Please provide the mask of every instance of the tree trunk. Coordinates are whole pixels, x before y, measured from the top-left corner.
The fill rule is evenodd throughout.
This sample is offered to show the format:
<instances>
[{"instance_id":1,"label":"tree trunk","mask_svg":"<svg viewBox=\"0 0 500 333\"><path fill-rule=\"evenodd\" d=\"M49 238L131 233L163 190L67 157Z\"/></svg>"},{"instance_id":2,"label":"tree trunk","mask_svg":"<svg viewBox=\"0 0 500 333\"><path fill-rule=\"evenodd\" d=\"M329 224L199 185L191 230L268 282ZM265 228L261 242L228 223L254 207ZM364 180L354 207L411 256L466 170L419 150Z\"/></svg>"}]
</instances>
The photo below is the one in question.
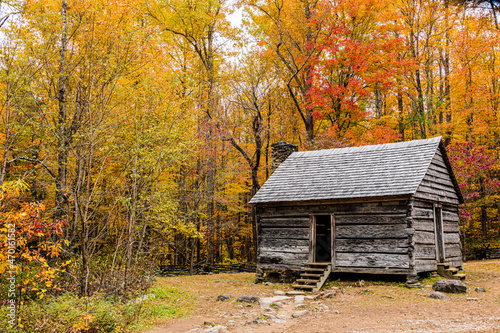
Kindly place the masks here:
<instances>
[{"instance_id":1,"label":"tree trunk","mask_svg":"<svg viewBox=\"0 0 500 333\"><path fill-rule=\"evenodd\" d=\"M452 133L451 128L452 117L451 106L450 71L450 57L449 50L450 46L449 23L448 12L449 4L449 0L444 0L445 10L445 35L444 74L444 101L446 120L447 125L444 138L444 142L445 146L449 144L451 140Z\"/></svg>"},{"instance_id":2,"label":"tree trunk","mask_svg":"<svg viewBox=\"0 0 500 333\"><path fill-rule=\"evenodd\" d=\"M58 84L58 91L57 96L59 108L56 133L57 133L57 148L58 146L57 156L58 172L55 181L56 188L55 205L54 220L67 220L68 212L67 176L67 170L69 147L69 139L67 131L67 103L66 96L68 79L66 54L67 44L67 4L66 0L62 0L61 7L62 29L60 51L60 62Z\"/></svg>"},{"instance_id":3,"label":"tree trunk","mask_svg":"<svg viewBox=\"0 0 500 333\"><path fill-rule=\"evenodd\" d=\"M399 115L399 119L398 123L399 127L399 132L401 136L401 142L405 141L405 127L404 110L403 97L400 91L399 93L398 91L397 96L398 109Z\"/></svg>"}]
</instances>

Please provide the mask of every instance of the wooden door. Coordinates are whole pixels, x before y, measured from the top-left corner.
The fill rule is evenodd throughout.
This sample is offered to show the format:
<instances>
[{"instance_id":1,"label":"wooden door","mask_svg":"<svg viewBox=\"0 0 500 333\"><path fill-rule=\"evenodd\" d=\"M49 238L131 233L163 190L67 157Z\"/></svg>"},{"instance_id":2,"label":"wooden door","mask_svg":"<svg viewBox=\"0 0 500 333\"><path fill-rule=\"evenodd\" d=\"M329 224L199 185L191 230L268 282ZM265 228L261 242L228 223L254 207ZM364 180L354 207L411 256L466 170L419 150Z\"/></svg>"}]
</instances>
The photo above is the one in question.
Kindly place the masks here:
<instances>
[{"instance_id":1,"label":"wooden door","mask_svg":"<svg viewBox=\"0 0 500 333\"><path fill-rule=\"evenodd\" d=\"M436 256L436 260L440 263L445 263L445 250L444 233L443 228L442 209L441 205L434 204L434 216L435 234Z\"/></svg>"}]
</instances>

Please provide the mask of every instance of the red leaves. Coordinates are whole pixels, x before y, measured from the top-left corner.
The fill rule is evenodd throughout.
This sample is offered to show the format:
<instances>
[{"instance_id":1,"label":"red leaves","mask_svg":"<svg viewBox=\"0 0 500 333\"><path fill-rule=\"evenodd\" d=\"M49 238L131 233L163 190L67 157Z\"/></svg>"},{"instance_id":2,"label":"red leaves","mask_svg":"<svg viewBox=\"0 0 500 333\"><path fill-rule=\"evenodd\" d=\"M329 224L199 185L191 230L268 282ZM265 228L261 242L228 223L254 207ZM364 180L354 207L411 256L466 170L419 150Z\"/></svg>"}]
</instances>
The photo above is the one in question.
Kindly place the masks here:
<instances>
[{"instance_id":1,"label":"red leaves","mask_svg":"<svg viewBox=\"0 0 500 333\"><path fill-rule=\"evenodd\" d=\"M401 60L399 55L404 49L403 40L390 33L396 29L393 20L398 14L388 9L381 1L371 1L367 4L360 5L357 1L343 0L333 7L328 7L329 11L326 21L327 29L330 33L319 43L322 51L321 56L312 60L312 72L309 78L311 88L308 97L309 106L313 109L313 116L317 119L325 119L329 121L329 126L336 131L334 135L339 139L345 137L349 129L356 127L361 122L369 122L373 112L368 109L368 101L373 97L375 90L381 92L390 90L395 84L395 79L397 75L401 74L406 63ZM355 141L361 139L353 137Z\"/></svg>"},{"instance_id":2,"label":"red leaves","mask_svg":"<svg viewBox=\"0 0 500 333\"><path fill-rule=\"evenodd\" d=\"M493 156L489 155L485 147L470 141L464 142L456 141L447 148L450 162L452 166L460 188L464 196L466 207L461 210L461 216L465 219L469 220L473 218L472 213L475 204L478 200L482 199L479 191L483 185L483 192L491 194L497 192L500 187L500 181L494 178L490 178L490 174L491 168L495 165L496 160Z\"/></svg>"}]
</instances>

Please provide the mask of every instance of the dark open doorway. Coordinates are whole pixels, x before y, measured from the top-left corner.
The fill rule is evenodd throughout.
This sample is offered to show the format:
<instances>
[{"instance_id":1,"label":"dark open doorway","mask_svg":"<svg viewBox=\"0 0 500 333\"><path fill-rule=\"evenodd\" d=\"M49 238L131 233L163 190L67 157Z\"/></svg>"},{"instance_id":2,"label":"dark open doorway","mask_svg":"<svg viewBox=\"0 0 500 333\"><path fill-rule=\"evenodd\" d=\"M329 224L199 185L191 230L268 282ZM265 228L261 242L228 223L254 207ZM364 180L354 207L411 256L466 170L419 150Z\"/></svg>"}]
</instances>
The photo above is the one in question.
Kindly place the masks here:
<instances>
[{"instance_id":1,"label":"dark open doorway","mask_svg":"<svg viewBox=\"0 0 500 333\"><path fill-rule=\"evenodd\" d=\"M315 229L316 233L316 237L315 242L316 246L315 251L315 262L331 262L332 244L331 219L331 215L315 215L316 227Z\"/></svg>"}]
</instances>

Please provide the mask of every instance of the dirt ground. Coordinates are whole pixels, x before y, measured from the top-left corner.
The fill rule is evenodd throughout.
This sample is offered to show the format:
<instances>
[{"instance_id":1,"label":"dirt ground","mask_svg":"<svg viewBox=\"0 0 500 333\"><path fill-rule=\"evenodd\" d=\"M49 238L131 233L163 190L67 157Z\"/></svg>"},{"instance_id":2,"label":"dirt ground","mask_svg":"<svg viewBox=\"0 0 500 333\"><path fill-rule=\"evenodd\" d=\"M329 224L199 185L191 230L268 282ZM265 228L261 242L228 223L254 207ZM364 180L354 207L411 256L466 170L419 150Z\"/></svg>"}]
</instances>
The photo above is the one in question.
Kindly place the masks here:
<instances>
[{"instance_id":1,"label":"dirt ground","mask_svg":"<svg viewBox=\"0 0 500 333\"><path fill-rule=\"evenodd\" d=\"M259 332L263 333L280 332L298 332L302 333L323 332L500 332L500 260L472 261L465 264L467 294L447 294L452 300L438 300L427 297L436 278L423 279L424 288L408 289L400 282L370 279L370 276L351 276L329 281L322 291L333 293L332 297L305 300L301 303L296 303L294 297L284 302L281 307L262 308L258 303L250 304L235 302L239 296L271 297L280 291L291 291L290 285L277 283L272 285L253 284L253 274L222 274L216 275L164 278L159 281L160 285L171 286L183 290L188 290L197 295L195 309L190 318L172 320L161 323L159 328L147 333L186 332L196 328L207 329L206 322L227 327L227 332ZM217 295L229 294L233 297L225 302L216 301ZM292 313L307 309L309 313L298 318L292 318ZM487 292L475 292L476 287L484 288ZM315 296L319 293L305 293L310 296Z\"/></svg>"}]
</instances>

